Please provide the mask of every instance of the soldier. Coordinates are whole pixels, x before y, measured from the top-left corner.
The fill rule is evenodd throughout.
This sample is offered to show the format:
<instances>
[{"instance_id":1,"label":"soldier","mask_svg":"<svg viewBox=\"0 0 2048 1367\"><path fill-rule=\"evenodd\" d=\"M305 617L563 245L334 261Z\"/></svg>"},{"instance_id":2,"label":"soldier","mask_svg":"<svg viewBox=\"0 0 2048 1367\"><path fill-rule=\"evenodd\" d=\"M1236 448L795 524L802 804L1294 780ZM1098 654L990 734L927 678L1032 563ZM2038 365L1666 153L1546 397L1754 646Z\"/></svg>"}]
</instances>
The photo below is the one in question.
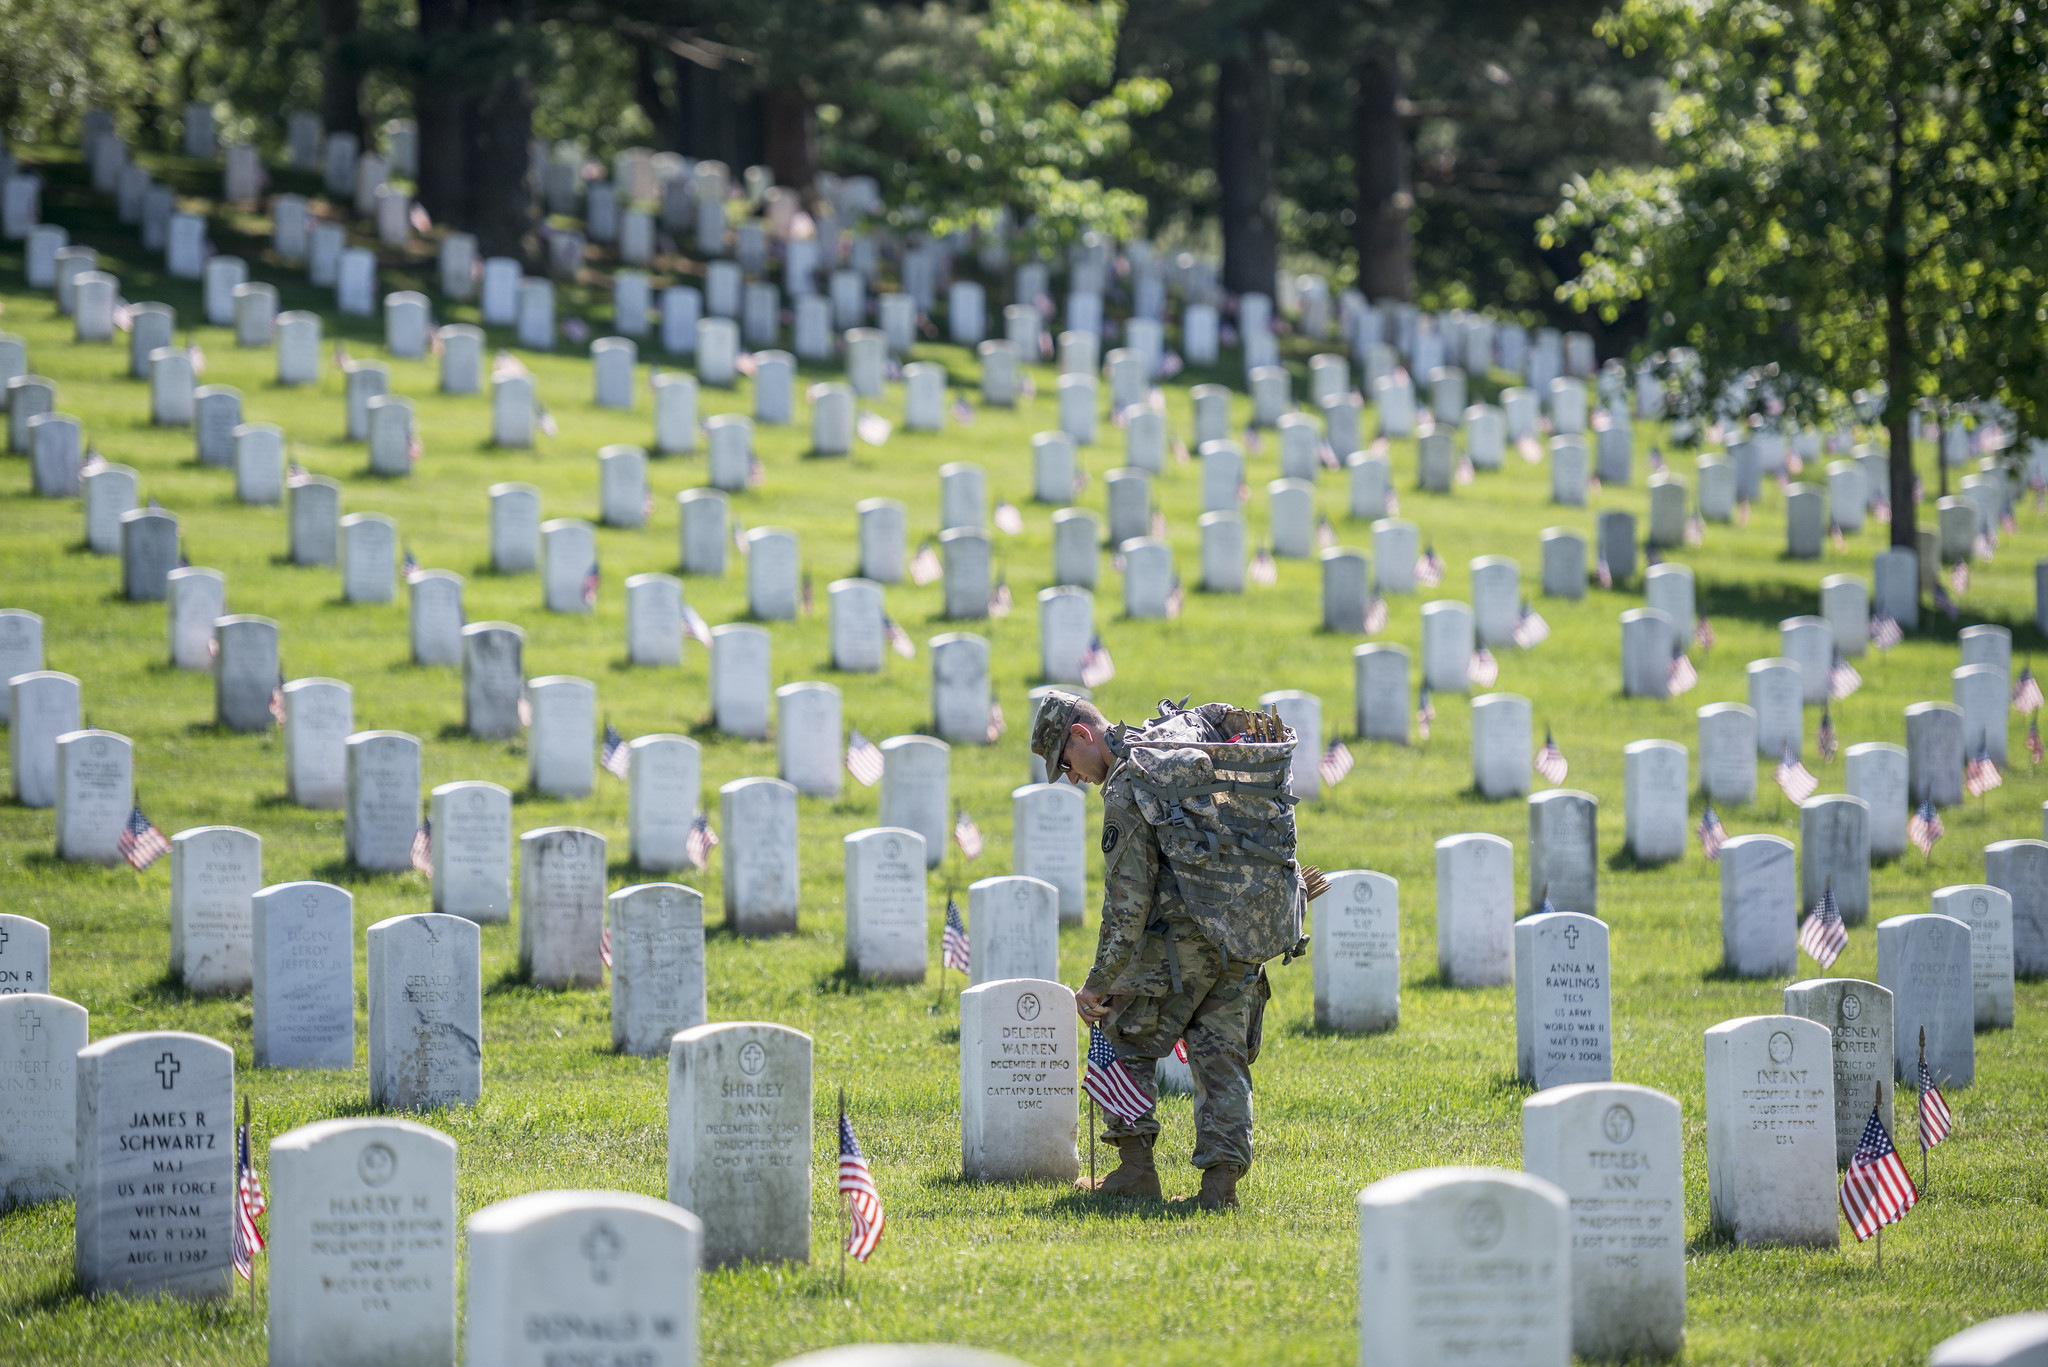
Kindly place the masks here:
<instances>
[{"instance_id":1,"label":"soldier","mask_svg":"<svg viewBox=\"0 0 2048 1367\"><path fill-rule=\"evenodd\" d=\"M1247 732L1278 737L1273 719L1216 702L1185 711L1163 701L1160 716L1137 727L1111 724L1091 702L1058 690L1045 696L1032 734L1032 750L1045 761L1048 778L1103 785L1105 890L1097 955L1076 1003L1081 1017L1102 1027L1106 1038L1141 1090L1156 1101L1154 1065L1184 1039L1194 1082L1195 1165L1203 1173L1198 1202L1205 1211L1237 1207L1236 1185L1252 1162L1252 1089L1249 1068L1258 1055L1263 1008L1271 993L1261 964L1231 958L1193 916L1132 786L1130 745L1139 740L1150 757L1200 754L1152 747L1229 741ZM1153 1154L1160 1127L1154 1110L1131 1122L1112 1116L1102 1137L1119 1152L1119 1166L1092 1186L1097 1191L1158 1199L1162 1194Z\"/></svg>"}]
</instances>

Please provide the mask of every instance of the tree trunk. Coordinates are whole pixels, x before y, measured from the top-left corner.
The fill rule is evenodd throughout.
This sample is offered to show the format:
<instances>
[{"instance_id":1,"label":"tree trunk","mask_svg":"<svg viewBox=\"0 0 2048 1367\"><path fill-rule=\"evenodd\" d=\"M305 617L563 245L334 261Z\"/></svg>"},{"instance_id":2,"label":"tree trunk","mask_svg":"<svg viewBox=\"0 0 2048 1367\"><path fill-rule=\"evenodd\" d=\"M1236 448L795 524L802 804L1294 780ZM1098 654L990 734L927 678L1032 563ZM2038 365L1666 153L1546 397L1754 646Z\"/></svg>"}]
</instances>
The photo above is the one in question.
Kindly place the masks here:
<instances>
[{"instance_id":1,"label":"tree trunk","mask_svg":"<svg viewBox=\"0 0 2048 1367\"><path fill-rule=\"evenodd\" d=\"M480 255L527 258L527 238L533 226L534 200L527 174L534 97L524 71L507 71L494 88L480 96L474 107L468 151L469 182Z\"/></svg>"},{"instance_id":2,"label":"tree trunk","mask_svg":"<svg viewBox=\"0 0 2048 1367\"><path fill-rule=\"evenodd\" d=\"M320 17L323 37L322 58L322 119L327 132L349 132L363 138L366 119L364 104L364 64L358 44L360 17L360 0L320 0Z\"/></svg>"},{"instance_id":3,"label":"tree trunk","mask_svg":"<svg viewBox=\"0 0 2048 1367\"><path fill-rule=\"evenodd\" d=\"M1358 88L1353 127L1357 198L1355 236L1360 291L1369 299L1412 300L1414 283L1411 220L1413 201L1407 132L1403 119L1404 87L1399 56L1390 46L1376 45L1361 52L1354 67Z\"/></svg>"},{"instance_id":4,"label":"tree trunk","mask_svg":"<svg viewBox=\"0 0 2048 1367\"><path fill-rule=\"evenodd\" d=\"M1906 189L1903 167L1905 112L1896 89L1887 93L1890 127L1887 174L1888 189L1882 250L1886 313L1886 401L1884 419L1889 435L1889 475L1891 510L1891 545L1918 553L1918 546L1912 445L1911 340L1907 307L1909 264L1905 227Z\"/></svg>"},{"instance_id":5,"label":"tree trunk","mask_svg":"<svg viewBox=\"0 0 2048 1367\"><path fill-rule=\"evenodd\" d=\"M460 86L450 48L461 41L461 22L458 0L418 0L418 28L422 59L414 91L418 162L417 189L421 203L434 221L467 230L475 220L467 176L468 100Z\"/></svg>"},{"instance_id":6,"label":"tree trunk","mask_svg":"<svg viewBox=\"0 0 2048 1367\"><path fill-rule=\"evenodd\" d=\"M808 192L817 170L817 124L814 105L798 84L791 84L768 87L763 96L767 163L773 172L776 184Z\"/></svg>"},{"instance_id":7,"label":"tree trunk","mask_svg":"<svg viewBox=\"0 0 2048 1367\"><path fill-rule=\"evenodd\" d=\"M1237 294L1255 291L1270 294L1275 290L1278 265L1277 203L1273 183L1273 102L1266 33L1255 20L1241 32L1241 52L1219 63L1214 110L1215 161L1219 191L1218 209L1223 241L1223 281L1226 291Z\"/></svg>"}]
</instances>

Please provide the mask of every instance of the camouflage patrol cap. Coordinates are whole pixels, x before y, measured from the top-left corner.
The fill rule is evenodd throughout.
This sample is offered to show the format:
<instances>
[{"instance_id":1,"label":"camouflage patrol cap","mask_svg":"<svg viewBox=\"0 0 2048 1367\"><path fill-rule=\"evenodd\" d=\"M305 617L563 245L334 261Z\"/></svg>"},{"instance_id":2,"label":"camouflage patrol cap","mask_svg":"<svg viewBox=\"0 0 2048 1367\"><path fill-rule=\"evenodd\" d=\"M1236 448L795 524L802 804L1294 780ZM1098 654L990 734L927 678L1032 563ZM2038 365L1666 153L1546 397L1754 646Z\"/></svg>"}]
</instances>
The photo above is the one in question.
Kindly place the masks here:
<instances>
[{"instance_id":1,"label":"camouflage patrol cap","mask_svg":"<svg viewBox=\"0 0 2048 1367\"><path fill-rule=\"evenodd\" d=\"M1060 773L1060 755L1082 699L1077 695L1061 690L1050 690L1043 696L1030 740L1030 750L1044 762L1049 780L1058 778Z\"/></svg>"}]
</instances>

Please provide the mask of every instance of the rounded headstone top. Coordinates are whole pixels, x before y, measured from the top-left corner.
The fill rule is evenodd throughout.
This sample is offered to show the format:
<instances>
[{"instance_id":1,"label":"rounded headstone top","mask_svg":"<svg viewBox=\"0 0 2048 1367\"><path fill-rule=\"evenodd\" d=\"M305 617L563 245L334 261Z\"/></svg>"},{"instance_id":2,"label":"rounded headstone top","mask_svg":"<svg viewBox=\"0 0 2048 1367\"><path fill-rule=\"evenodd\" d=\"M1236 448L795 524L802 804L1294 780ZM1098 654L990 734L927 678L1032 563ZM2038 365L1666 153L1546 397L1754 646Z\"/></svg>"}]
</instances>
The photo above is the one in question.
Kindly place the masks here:
<instances>
[{"instance_id":1,"label":"rounded headstone top","mask_svg":"<svg viewBox=\"0 0 2048 1367\"><path fill-rule=\"evenodd\" d=\"M701 1234L700 1223L695 1215L671 1203L636 1193L606 1190L559 1190L533 1192L498 1201L475 1212L465 1225L471 1236L512 1234L559 1216L588 1214L601 1211L628 1212L668 1222Z\"/></svg>"},{"instance_id":2,"label":"rounded headstone top","mask_svg":"<svg viewBox=\"0 0 2048 1367\"><path fill-rule=\"evenodd\" d=\"M1977 1324L1937 1344L1928 1357L1928 1367L2040 1367L2048 1362L2048 1312L2030 1312L2000 1317Z\"/></svg>"},{"instance_id":3,"label":"rounded headstone top","mask_svg":"<svg viewBox=\"0 0 2048 1367\"><path fill-rule=\"evenodd\" d=\"M1398 1205L1445 1190L1468 1185L1518 1189L1554 1205L1561 1220L1569 1207L1566 1196L1554 1183L1519 1171L1487 1166L1446 1166L1405 1171L1383 1178L1362 1189L1357 1199L1360 1206ZM1490 1246L1499 1237L1498 1214L1476 1206L1468 1212L1460 1231L1461 1240L1478 1251Z\"/></svg>"},{"instance_id":4,"label":"rounded headstone top","mask_svg":"<svg viewBox=\"0 0 2048 1367\"><path fill-rule=\"evenodd\" d=\"M296 1127L272 1140L269 1147L273 1151L309 1151L331 1142L400 1133L413 1141L445 1148L452 1155L457 1146L453 1138L438 1130L418 1122L394 1117L357 1117L323 1120ZM365 1172L363 1177L368 1185L378 1185L373 1173Z\"/></svg>"}]
</instances>

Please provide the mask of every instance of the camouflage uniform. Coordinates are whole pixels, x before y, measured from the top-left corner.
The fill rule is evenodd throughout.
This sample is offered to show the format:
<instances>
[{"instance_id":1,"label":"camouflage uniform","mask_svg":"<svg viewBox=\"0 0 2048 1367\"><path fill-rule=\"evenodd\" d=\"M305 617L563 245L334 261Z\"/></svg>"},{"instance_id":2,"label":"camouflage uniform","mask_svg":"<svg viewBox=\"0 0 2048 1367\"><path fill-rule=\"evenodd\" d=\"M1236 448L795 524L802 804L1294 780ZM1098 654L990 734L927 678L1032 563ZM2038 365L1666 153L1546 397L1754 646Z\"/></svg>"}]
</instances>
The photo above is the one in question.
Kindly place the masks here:
<instances>
[{"instance_id":1,"label":"camouflage uniform","mask_svg":"<svg viewBox=\"0 0 2048 1367\"><path fill-rule=\"evenodd\" d=\"M1200 1170L1223 1164L1247 1171L1252 1161L1252 1086L1249 1067L1257 1055L1264 1004L1272 995L1260 965L1228 959L1187 912L1178 884L1133 794L1127 757L1131 740L1140 737L1149 747L1178 740L1224 742L1244 728L1245 713L1219 702L1164 716L1137 727L1113 726L1105 739L1119 762L1104 784L1103 852L1105 861L1105 888L1097 955L1085 986L1112 999L1112 1014L1103 1024L1105 1035L1142 1091L1157 1100L1154 1064L1184 1038L1193 1079L1196 1144L1192 1162ZM1161 1130L1154 1110L1131 1123L1112 1116L1103 1135L1112 1142L1131 1135L1153 1141ZM1165 751L1165 767L1153 765L1155 776L1172 781L1172 754Z\"/></svg>"}]
</instances>

